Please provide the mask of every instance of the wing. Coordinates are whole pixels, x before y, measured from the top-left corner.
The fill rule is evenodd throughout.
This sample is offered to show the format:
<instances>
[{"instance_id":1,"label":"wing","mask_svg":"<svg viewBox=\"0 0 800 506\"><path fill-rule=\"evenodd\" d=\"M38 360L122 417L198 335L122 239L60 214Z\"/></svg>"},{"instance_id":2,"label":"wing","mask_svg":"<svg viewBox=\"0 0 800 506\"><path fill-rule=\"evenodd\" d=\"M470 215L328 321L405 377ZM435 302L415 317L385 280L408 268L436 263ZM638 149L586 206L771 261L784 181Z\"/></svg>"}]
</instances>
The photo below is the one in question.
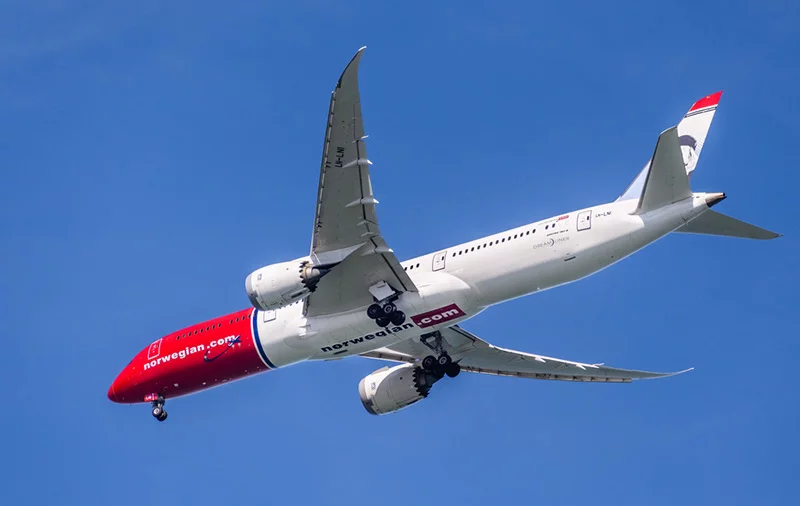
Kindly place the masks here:
<instances>
[{"instance_id":1,"label":"wing","mask_svg":"<svg viewBox=\"0 0 800 506\"><path fill-rule=\"evenodd\" d=\"M367 156L358 85L358 67L365 48L360 48L342 74L331 96L324 142L310 256L315 265L334 265L330 272L321 279L314 292L307 300L306 314L311 316L344 311L362 306L373 301L368 287L381 281L388 283L396 292L416 291L416 288L381 235L375 209L378 202L373 195L369 170L371 164Z\"/></svg>"},{"instance_id":2,"label":"wing","mask_svg":"<svg viewBox=\"0 0 800 506\"><path fill-rule=\"evenodd\" d=\"M470 372L537 379L595 382L629 382L635 379L645 379L665 377L686 372L692 369L673 373L661 373L620 369L605 366L601 364L591 364L575 362L500 348L492 345L457 326L441 330L442 346L460 366L462 370ZM413 363L432 353L430 349L416 340L408 340L389 347L380 349L361 355L371 358Z\"/></svg>"}]
</instances>

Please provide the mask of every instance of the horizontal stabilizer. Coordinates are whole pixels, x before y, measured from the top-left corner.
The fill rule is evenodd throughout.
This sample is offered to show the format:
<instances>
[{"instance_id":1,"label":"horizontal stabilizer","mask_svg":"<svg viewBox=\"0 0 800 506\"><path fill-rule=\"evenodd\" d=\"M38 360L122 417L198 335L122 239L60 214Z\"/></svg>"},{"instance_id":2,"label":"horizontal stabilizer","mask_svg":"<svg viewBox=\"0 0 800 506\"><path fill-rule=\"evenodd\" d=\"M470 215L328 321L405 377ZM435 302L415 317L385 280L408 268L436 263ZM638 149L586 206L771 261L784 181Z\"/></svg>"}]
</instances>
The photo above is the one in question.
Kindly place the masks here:
<instances>
[{"instance_id":1,"label":"horizontal stabilizer","mask_svg":"<svg viewBox=\"0 0 800 506\"><path fill-rule=\"evenodd\" d=\"M764 240L778 238L780 234L775 233L711 210L709 210L693 220L676 230L677 232L746 238Z\"/></svg>"},{"instance_id":2,"label":"horizontal stabilizer","mask_svg":"<svg viewBox=\"0 0 800 506\"><path fill-rule=\"evenodd\" d=\"M689 181L680 147L680 143L676 126L665 131L659 136L653 156L649 172L642 191L636 213L640 214L655 210L691 196Z\"/></svg>"}]
</instances>

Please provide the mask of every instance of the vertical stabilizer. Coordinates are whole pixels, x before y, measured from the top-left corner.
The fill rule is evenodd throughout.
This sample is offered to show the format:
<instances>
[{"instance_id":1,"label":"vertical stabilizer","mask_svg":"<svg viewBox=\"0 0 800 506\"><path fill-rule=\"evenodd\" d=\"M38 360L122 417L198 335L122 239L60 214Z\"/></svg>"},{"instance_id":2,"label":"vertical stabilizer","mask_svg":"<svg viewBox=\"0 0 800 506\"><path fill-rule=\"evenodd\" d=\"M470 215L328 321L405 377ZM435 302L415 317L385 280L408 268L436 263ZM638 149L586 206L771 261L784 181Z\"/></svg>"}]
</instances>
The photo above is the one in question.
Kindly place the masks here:
<instances>
[{"instance_id":1,"label":"vertical stabilizer","mask_svg":"<svg viewBox=\"0 0 800 506\"><path fill-rule=\"evenodd\" d=\"M635 214L640 214L655 210L678 201L691 197L692 193L690 188L678 135L678 127L672 127L661 134L658 139L639 201Z\"/></svg>"},{"instance_id":2,"label":"vertical stabilizer","mask_svg":"<svg viewBox=\"0 0 800 506\"><path fill-rule=\"evenodd\" d=\"M695 169L723 91L719 91L696 101L677 126L677 131L682 157L686 172L689 177ZM640 198L652 161L648 161L640 173L628 188L617 200L625 200Z\"/></svg>"}]
</instances>

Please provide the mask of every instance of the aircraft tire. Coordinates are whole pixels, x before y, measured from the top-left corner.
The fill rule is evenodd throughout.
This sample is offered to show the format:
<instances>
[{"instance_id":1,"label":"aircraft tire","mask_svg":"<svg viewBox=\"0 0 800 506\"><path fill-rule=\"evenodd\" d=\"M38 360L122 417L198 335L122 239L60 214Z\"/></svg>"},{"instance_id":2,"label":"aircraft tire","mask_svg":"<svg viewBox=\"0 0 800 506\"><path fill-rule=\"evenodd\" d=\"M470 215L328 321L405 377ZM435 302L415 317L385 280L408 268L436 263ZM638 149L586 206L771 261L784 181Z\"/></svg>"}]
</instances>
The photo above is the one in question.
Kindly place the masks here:
<instances>
[{"instance_id":1,"label":"aircraft tire","mask_svg":"<svg viewBox=\"0 0 800 506\"><path fill-rule=\"evenodd\" d=\"M380 305L376 304L373 304L369 306L367 310L367 314L370 319L376 319L382 315L383 313L383 309Z\"/></svg>"},{"instance_id":2,"label":"aircraft tire","mask_svg":"<svg viewBox=\"0 0 800 506\"><path fill-rule=\"evenodd\" d=\"M422 359L422 368L427 371L432 371L436 368L437 364L435 356L429 355Z\"/></svg>"},{"instance_id":3,"label":"aircraft tire","mask_svg":"<svg viewBox=\"0 0 800 506\"><path fill-rule=\"evenodd\" d=\"M461 368L459 364L451 362L445 369L445 373L447 376L451 378L455 378L461 372Z\"/></svg>"},{"instance_id":4,"label":"aircraft tire","mask_svg":"<svg viewBox=\"0 0 800 506\"><path fill-rule=\"evenodd\" d=\"M404 312L397 310L391 314L390 319L392 324L396 326L402 325L405 321L406 320L406 316Z\"/></svg>"}]
</instances>

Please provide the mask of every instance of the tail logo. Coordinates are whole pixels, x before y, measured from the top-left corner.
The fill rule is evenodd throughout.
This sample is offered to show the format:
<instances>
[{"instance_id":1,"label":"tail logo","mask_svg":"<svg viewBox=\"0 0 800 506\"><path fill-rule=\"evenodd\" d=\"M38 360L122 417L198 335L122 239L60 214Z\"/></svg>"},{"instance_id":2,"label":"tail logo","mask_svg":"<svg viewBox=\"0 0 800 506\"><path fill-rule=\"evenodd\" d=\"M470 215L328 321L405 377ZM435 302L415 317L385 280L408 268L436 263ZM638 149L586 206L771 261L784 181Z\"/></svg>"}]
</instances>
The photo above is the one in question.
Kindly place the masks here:
<instances>
[{"instance_id":1,"label":"tail logo","mask_svg":"<svg viewBox=\"0 0 800 506\"><path fill-rule=\"evenodd\" d=\"M696 151L697 147L697 141L692 135L681 135L679 138L679 144L681 148L685 166L688 174L690 174L695 169L697 161Z\"/></svg>"}]
</instances>

